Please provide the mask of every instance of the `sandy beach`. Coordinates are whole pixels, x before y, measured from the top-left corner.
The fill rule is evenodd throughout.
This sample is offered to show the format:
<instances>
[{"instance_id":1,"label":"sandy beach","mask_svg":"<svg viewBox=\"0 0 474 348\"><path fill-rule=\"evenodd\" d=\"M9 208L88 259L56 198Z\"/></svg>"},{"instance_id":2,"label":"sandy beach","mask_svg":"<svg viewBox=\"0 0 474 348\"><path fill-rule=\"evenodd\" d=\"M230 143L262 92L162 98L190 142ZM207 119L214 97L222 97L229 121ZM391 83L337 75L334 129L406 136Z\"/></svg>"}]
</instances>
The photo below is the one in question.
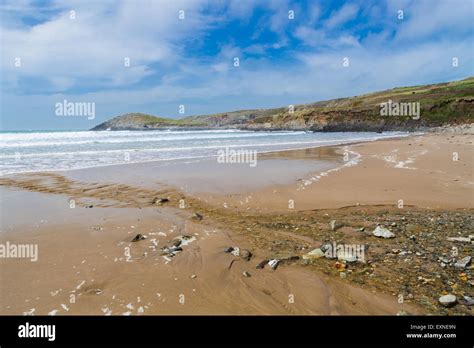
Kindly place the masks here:
<instances>
[{"instance_id":1,"label":"sandy beach","mask_svg":"<svg viewBox=\"0 0 474 348\"><path fill-rule=\"evenodd\" d=\"M1 258L0 314L9 315L161 315L201 314L248 315L266 314L289 315L403 315L407 314L472 315L472 308L464 303L464 296L472 297L474 281L471 264L461 268L453 266L453 262L472 254L474 194L472 127L455 133L444 132L412 135L407 137L346 145L263 154L254 168L244 164L219 164L216 160L152 162L48 173L17 174L0 178L2 201L1 244L38 244L38 261L22 258ZM308 252L332 243L364 246L364 261L307 256ZM449 293L456 295L460 303L449 308L439 305L438 298ZM371 233L378 226L389 229L394 238L378 238ZM274 270L265 260L279 261ZM132 243L138 233L146 238Z\"/></svg>"}]
</instances>

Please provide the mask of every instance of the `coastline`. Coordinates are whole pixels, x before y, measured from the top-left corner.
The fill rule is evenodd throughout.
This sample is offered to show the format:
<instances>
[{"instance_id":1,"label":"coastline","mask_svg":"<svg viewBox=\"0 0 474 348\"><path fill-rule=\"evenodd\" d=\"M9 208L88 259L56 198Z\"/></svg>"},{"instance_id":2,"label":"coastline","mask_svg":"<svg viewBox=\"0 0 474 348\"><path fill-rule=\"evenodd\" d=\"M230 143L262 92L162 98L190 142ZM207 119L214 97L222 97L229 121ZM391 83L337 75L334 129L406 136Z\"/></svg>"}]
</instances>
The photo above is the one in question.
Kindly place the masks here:
<instances>
[{"instance_id":1,"label":"coastline","mask_svg":"<svg viewBox=\"0 0 474 348\"><path fill-rule=\"evenodd\" d=\"M1 242L36 241L40 248L40 261L0 259L0 263L15 267L2 267L4 279L13 279L0 285L4 304L0 308L1 314L23 314L35 309L34 314L124 314L395 314L402 312L413 314L473 314L461 304L449 310L436 305L437 298L429 298L429 292L454 291L443 283L456 277L457 293L470 293L470 269L464 271L467 280L459 280L459 272L450 268L433 270L439 256L453 245L445 237L457 235L461 224L462 236L472 234L473 186L472 141L470 135L457 135L455 139L443 133L408 136L402 138L265 154L255 172L243 166L228 166L190 163L173 168L141 163L112 168L95 168L47 174L41 173L1 178L2 194L23 195L16 200L28 212L41 202L46 206L34 219L42 218L47 222L29 221L18 230L14 224L21 217L12 215L15 205L13 197L8 207L2 206L2 214L11 219L11 229L2 228ZM318 259L309 263L300 259L274 269L255 269L261 259L300 256L330 240L356 244L369 244L370 264L347 264L342 272L334 267L335 260ZM167 262L159 250L180 235L188 235L197 238ZM377 223L390 226L397 233L394 239L384 241L370 235ZM253 255L250 261L245 261L223 252L223 248L235 245L250 250ZM446 222L439 231L426 217L436 220L440 215ZM344 226L332 232L328 225L334 219L342 221ZM149 238L134 244L129 241L138 232ZM170 202L159 206L152 203L155 197L170 198ZM441 276L422 285L418 277L429 279L434 271ZM129 247L133 262L125 261L124 250ZM460 161L454 164L451 158L456 149L460 154ZM202 213L203 221L192 220L194 212ZM432 229L436 236L424 237L423 230ZM402 291L407 299L401 305L397 298ZM422 245L409 244L413 234ZM459 245L461 253L469 253L469 246ZM398 199L404 199L404 211L397 207ZM75 198L76 208L69 209L70 198ZM27 284L34 285L37 296L33 296ZM69 303L69 295L76 295L78 302ZM398 280L401 269L409 279ZM397 255L404 251L413 253L403 258ZM185 203L185 209L178 208L181 198ZM342 155L348 151L350 157L345 162ZM291 294L296 299L293 304L287 301ZM287 207L289 199L294 201L294 208ZM185 299L184 304L179 301L182 293ZM251 277L241 276L245 270ZM48 276L53 269L56 276Z\"/></svg>"}]
</instances>

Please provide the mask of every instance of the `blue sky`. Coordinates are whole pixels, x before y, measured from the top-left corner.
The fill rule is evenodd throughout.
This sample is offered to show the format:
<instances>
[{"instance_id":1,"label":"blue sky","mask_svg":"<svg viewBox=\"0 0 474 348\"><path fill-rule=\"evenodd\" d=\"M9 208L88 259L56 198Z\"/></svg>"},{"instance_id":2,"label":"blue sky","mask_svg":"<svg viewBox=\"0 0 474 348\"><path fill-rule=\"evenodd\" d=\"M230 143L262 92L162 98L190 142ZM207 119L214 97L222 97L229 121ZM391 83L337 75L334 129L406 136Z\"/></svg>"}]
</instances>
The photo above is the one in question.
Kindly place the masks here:
<instances>
[{"instance_id":1,"label":"blue sky","mask_svg":"<svg viewBox=\"0 0 474 348\"><path fill-rule=\"evenodd\" d=\"M167 117L178 117L243 109L276 107L360 94L394 87L448 81L474 75L474 0L363 0L355 1L229 0L137 0L133 1L81 0L54 1L3 0L0 4L1 68L1 129L87 129L116 115L128 112L142 112ZM96 117L92 120L82 117L59 117L55 115L55 104L64 100L95 103ZM185 115L179 113L179 105L185 105ZM348 58L349 66L343 66L343 58ZM457 58L459 66L452 66L453 58ZM130 58L130 66L123 65L126 58ZM235 57L239 59L239 67L234 66ZM180 10L184 11L184 19L179 18Z\"/></svg>"}]
</instances>

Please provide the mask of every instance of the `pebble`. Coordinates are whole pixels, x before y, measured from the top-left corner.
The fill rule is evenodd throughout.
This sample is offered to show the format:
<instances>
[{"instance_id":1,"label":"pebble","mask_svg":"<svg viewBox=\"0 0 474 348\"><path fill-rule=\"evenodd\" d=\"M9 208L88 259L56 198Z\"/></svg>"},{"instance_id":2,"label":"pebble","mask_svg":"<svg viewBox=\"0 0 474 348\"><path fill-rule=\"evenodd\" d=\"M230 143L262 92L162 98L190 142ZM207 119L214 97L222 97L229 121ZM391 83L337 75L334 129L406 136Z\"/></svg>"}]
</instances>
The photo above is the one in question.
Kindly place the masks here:
<instances>
[{"instance_id":1,"label":"pebble","mask_svg":"<svg viewBox=\"0 0 474 348\"><path fill-rule=\"evenodd\" d=\"M192 219L201 221L203 219L203 215L202 215L198 213L196 211L192 217Z\"/></svg>"},{"instance_id":2,"label":"pebble","mask_svg":"<svg viewBox=\"0 0 474 348\"><path fill-rule=\"evenodd\" d=\"M343 225L342 223L339 223L335 220L331 220L329 225L330 225L331 230L334 231L335 231L340 228L344 226Z\"/></svg>"},{"instance_id":3,"label":"pebble","mask_svg":"<svg viewBox=\"0 0 474 348\"><path fill-rule=\"evenodd\" d=\"M175 247L179 247L181 245L182 241L179 239L174 239L173 241L172 239L171 245Z\"/></svg>"},{"instance_id":4,"label":"pebble","mask_svg":"<svg viewBox=\"0 0 474 348\"><path fill-rule=\"evenodd\" d=\"M325 253L319 248L317 248L303 255L303 259L308 260L321 258L325 256Z\"/></svg>"},{"instance_id":5,"label":"pebble","mask_svg":"<svg viewBox=\"0 0 474 348\"><path fill-rule=\"evenodd\" d=\"M466 306L470 306L474 305L474 298L470 297L465 295L466 296L463 296L464 301Z\"/></svg>"},{"instance_id":6,"label":"pebble","mask_svg":"<svg viewBox=\"0 0 474 348\"><path fill-rule=\"evenodd\" d=\"M442 306L446 307L450 307L454 306L457 302L457 297L451 294L447 294L447 295L442 296L439 298L439 302Z\"/></svg>"},{"instance_id":7,"label":"pebble","mask_svg":"<svg viewBox=\"0 0 474 348\"><path fill-rule=\"evenodd\" d=\"M467 256L457 261L454 265L455 268L458 268L463 269L467 267L468 267L471 262L471 256Z\"/></svg>"},{"instance_id":8,"label":"pebble","mask_svg":"<svg viewBox=\"0 0 474 348\"><path fill-rule=\"evenodd\" d=\"M142 240L147 238L141 234L137 234L131 241L132 242L136 242Z\"/></svg>"},{"instance_id":9,"label":"pebble","mask_svg":"<svg viewBox=\"0 0 474 348\"><path fill-rule=\"evenodd\" d=\"M235 246L231 252L232 255L236 256L240 256L240 248L236 247Z\"/></svg>"},{"instance_id":10,"label":"pebble","mask_svg":"<svg viewBox=\"0 0 474 348\"><path fill-rule=\"evenodd\" d=\"M251 277L250 273L249 273L246 271L244 271L243 274L243 276L247 277Z\"/></svg>"},{"instance_id":11,"label":"pebble","mask_svg":"<svg viewBox=\"0 0 474 348\"><path fill-rule=\"evenodd\" d=\"M272 259L268 261L269 266L275 271L278 266L280 262L280 260L276 259Z\"/></svg>"},{"instance_id":12,"label":"pebble","mask_svg":"<svg viewBox=\"0 0 474 348\"><path fill-rule=\"evenodd\" d=\"M378 226L377 226L373 232L373 235L377 237L388 238L393 238L396 236L392 232L385 228Z\"/></svg>"},{"instance_id":13,"label":"pebble","mask_svg":"<svg viewBox=\"0 0 474 348\"><path fill-rule=\"evenodd\" d=\"M471 241L472 240L468 237L449 237L448 236L447 241L457 242L470 243Z\"/></svg>"},{"instance_id":14,"label":"pebble","mask_svg":"<svg viewBox=\"0 0 474 348\"><path fill-rule=\"evenodd\" d=\"M167 198L154 198L152 204L163 204L161 203L169 202L169 199Z\"/></svg>"}]
</instances>

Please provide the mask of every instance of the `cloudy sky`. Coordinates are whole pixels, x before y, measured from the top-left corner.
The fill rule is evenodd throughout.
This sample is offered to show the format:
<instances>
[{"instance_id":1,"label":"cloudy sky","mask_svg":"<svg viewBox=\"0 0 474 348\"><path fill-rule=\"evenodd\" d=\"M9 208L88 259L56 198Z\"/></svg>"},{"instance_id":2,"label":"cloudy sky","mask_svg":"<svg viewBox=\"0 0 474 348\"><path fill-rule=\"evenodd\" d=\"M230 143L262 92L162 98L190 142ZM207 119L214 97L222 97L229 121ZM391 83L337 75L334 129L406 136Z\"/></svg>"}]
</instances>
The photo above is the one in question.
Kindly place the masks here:
<instances>
[{"instance_id":1,"label":"cloudy sky","mask_svg":"<svg viewBox=\"0 0 474 348\"><path fill-rule=\"evenodd\" d=\"M116 115L128 112L142 112L165 117L181 117L179 106L185 105L185 116L243 109L275 107L354 95L394 87L448 81L474 75L474 0L361 0L357 1L235 0L136 0L132 1L82 0L52 1L0 0L1 71L1 130L52 129L87 129ZM55 103L65 101L95 103L96 117L92 120L82 117L59 117L55 115ZM457 58L458 66L453 66L453 58Z\"/></svg>"}]
</instances>

